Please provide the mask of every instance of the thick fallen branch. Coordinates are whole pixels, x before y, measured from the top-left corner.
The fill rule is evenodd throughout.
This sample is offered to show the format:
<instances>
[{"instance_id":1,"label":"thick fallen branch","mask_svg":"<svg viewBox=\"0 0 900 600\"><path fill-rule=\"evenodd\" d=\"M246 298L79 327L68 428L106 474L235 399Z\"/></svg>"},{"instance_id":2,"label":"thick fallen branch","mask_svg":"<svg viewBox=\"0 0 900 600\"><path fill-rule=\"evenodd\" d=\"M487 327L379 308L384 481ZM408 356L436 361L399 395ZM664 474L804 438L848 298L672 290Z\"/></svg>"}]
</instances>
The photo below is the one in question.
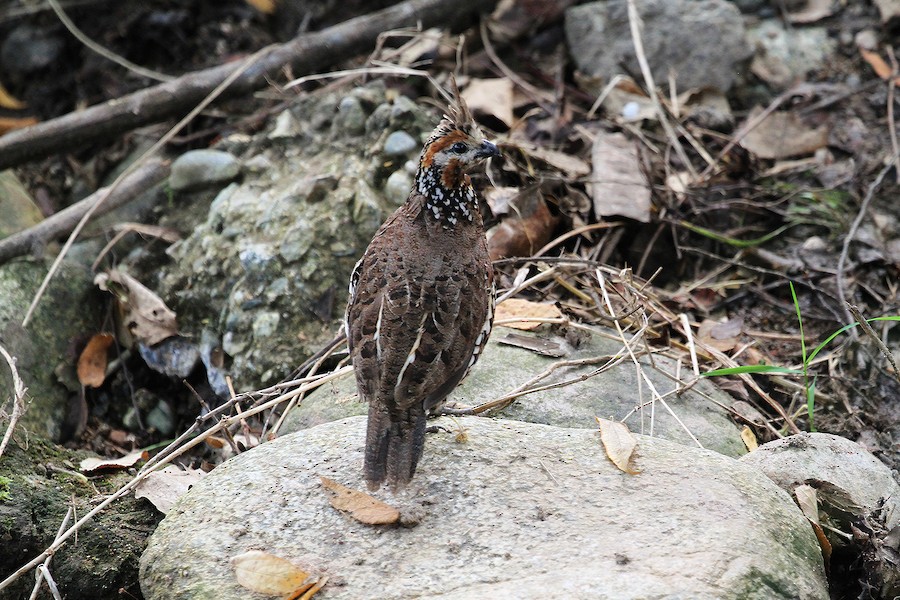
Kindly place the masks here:
<instances>
[{"instance_id":1,"label":"thick fallen branch","mask_svg":"<svg viewBox=\"0 0 900 600\"><path fill-rule=\"evenodd\" d=\"M0 170L36 158L81 147L88 143L118 135L131 129L183 114L200 101L241 64L231 63L183 75L174 80L32 126L11 132L0 138ZM370 50L382 32L399 28L420 25L425 28L452 24L476 11L490 11L496 0L409 0L383 10L351 19L321 31L299 36L287 43L272 45L258 62L239 77L228 89L226 95L231 97L246 94L262 87L284 67L289 65L295 73L308 74Z\"/></svg>"},{"instance_id":2,"label":"thick fallen branch","mask_svg":"<svg viewBox=\"0 0 900 600\"><path fill-rule=\"evenodd\" d=\"M86 213L106 192L108 188L102 188L86 198L47 218L31 228L11 235L0 241L0 264L20 255L26 254L50 241L70 233ZM170 170L168 161L152 160L124 179L94 214L98 216L125 204L162 181L168 176Z\"/></svg>"}]
</instances>

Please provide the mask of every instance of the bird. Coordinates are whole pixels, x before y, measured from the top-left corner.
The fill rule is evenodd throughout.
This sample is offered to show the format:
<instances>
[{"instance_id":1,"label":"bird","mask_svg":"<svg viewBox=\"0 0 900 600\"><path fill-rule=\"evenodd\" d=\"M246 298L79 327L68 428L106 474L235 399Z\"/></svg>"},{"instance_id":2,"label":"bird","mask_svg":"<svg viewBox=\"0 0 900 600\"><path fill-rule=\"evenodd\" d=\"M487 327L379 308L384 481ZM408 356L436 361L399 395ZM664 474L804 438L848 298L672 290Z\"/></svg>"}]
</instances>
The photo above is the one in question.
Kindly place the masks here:
<instances>
[{"instance_id":1,"label":"bird","mask_svg":"<svg viewBox=\"0 0 900 600\"><path fill-rule=\"evenodd\" d=\"M482 354L492 327L495 301L495 286L478 199L467 171L500 153L497 145L485 138L459 93L455 80L451 80L454 96L445 114L423 146L409 198L382 224L351 273L345 328L360 399L368 403L363 475L370 490L378 490L385 482L395 491L410 483L424 450L427 413L436 413Z\"/></svg>"}]
</instances>

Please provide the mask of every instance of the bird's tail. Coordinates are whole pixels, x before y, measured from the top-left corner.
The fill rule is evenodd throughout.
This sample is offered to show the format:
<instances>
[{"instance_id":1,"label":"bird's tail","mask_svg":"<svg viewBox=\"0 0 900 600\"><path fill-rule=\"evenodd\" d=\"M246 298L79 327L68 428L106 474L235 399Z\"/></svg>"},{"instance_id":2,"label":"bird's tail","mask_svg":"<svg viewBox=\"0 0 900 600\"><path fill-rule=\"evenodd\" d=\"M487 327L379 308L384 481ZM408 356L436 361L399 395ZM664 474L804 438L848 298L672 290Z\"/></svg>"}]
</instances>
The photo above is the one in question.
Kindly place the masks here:
<instances>
[{"instance_id":1,"label":"bird's tail","mask_svg":"<svg viewBox=\"0 0 900 600\"><path fill-rule=\"evenodd\" d=\"M369 407L364 465L364 473L368 486L372 490L377 490L386 480L391 488L395 489L409 482L415 472L417 464L423 453L426 424L426 416L424 407L416 406L409 409L398 418L393 419L385 406L373 401Z\"/></svg>"}]
</instances>

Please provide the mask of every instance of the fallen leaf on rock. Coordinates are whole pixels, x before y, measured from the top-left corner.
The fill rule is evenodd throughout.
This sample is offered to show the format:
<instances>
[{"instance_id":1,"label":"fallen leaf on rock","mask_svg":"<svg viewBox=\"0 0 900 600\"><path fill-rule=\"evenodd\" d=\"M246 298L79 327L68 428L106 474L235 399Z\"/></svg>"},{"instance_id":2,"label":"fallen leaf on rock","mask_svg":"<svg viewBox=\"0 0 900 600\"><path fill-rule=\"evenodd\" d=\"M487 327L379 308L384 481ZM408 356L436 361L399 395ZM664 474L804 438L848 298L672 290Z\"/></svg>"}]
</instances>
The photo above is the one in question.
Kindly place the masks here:
<instances>
[{"instance_id":1,"label":"fallen leaf on rock","mask_svg":"<svg viewBox=\"0 0 900 600\"><path fill-rule=\"evenodd\" d=\"M490 115L494 116L508 126L512 125L514 121L513 110L513 82L507 78L495 78L493 79L471 79L462 94L464 100L472 112Z\"/></svg>"},{"instance_id":2,"label":"fallen leaf on rock","mask_svg":"<svg viewBox=\"0 0 900 600\"><path fill-rule=\"evenodd\" d=\"M561 313L554 303L539 303L517 298L510 298L497 305L494 316L495 322L500 326L522 330L532 330L539 327L544 323L525 320L507 323L498 323L502 320L513 319L553 319L563 317Z\"/></svg>"},{"instance_id":3,"label":"fallen leaf on rock","mask_svg":"<svg viewBox=\"0 0 900 600\"><path fill-rule=\"evenodd\" d=\"M93 335L80 355L77 364L77 375L80 383L85 386L96 388L101 386L105 379L108 358L107 353L114 340L113 336L107 332Z\"/></svg>"},{"instance_id":4,"label":"fallen leaf on rock","mask_svg":"<svg viewBox=\"0 0 900 600\"><path fill-rule=\"evenodd\" d=\"M516 347L531 351L537 354L556 358L564 356L568 353L559 342L548 340L542 338L517 334L509 334L496 340L498 344Z\"/></svg>"},{"instance_id":5,"label":"fallen leaf on rock","mask_svg":"<svg viewBox=\"0 0 900 600\"><path fill-rule=\"evenodd\" d=\"M151 473L136 485L134 491L136 499L147 498L162 514L167 514L178 498L188 491L191 486L205 476L204 472L198 469L181 470L173 466L167 466L161 470Z\"/></svg>"},{"instance_id":6,"label":"fallen leaf on rock","mask_svg":"<svg viewBox=\"0 0 900 600\"><path fill-rule=\"evenodd\" d=\"M619 470L629 474L639 474L631 465L637 445L637 440L624 423L595 417L599 427L601 439L607 456Z\"/></svg>"},{"instance_id":7,"label":"fallen leaf on rock","mask_svg":"<svg viewBox=\"0 0 900 600\"><path fill-rule=\"evenodd\" d=\"M311 575L288 560L267 552L256 550L252 550L234 557L231 560L237 582L243 587L258 593L272 595L282 595L289 594L288 598L294 598L310 589L317 582L309 581Z\"/></svg>"},{"instance_id":8,"label":"fallen leaf on rock","mask_svg":"<svg viewBox=\"0 0 900 600\"><path fill-rule=\"evenodd\" d=\"M595 215L599 221L604 217L616 215L630 218L645 223L650 222L651 198L651 191L642 171L637 150L633 142L621 133L601 133L595 138L592 151L593 170L590 186L593 199Z\"/></svg>"},{"instance_id":9,"label":"fallen leaf on rock","mask_svg":"<svg viewBox=\"0 0 900 600\"><path fill-rule=\"evenodd\" d=\"M764 159L781 159L812 155L817 149L827 146L830 127L827 123L817 127L809 126L794 112L774 112L768 116L743 138L741 146L758 157ZM753 120L760 114L762 109L756 108L748 116L748 122Z\"/></svg>"},{"instance_id":10,"label":"fallen leaf on rock","mask_svg":"<svg viewBox=\"0 0 900 600\"><path fill-rule=\"evenodd\" d=\"M329 496L329 503L336 509L350 513L351 517L362 523L372 525L379 525L397 523L400 519L400 512L395 508L374 498L366 493L346 487L327 477L321 476L319 477Z\"/></svg>"},{"instance_id":11,"label":"fallen leaf on rock","mask_svg":"<svg viewBox=\"0 0 900 600\"><path fill-rule=\"evenodd\" d=\"M106 469L117 470L128 468L133 466L139 461L149 459L149 454L143 450L136 450L120 458L114 459L105 459L96 457L92 457L84 459L79 463L80 471L87 473L92 473Z\"/></svg>"},{"instance_id":12,"label":"fallen leaf on rock","mask_svg":"<svg viewBox=\"0 0 900 600\"><path fill-rule=\"evenodd\" d=\"M749 452L755 451L758 447L758 442L756 437L753 431L749 426L745 425L741 431L740 436L746 447Z\"/></svg>"},{"instance_id":13,"label":"fallen leaf on rock","mask_svg":"<svg viewBox=\"0 0 900 600\"><path fill-rule=\"evenodd\" d=\"M112 270L106 273L100 273L95 278L95 283L100 289L111 292L118 300L122 322L130 334L147 345L152 346L172 336L177 334L176 316L157 295L134 278L122 271Z\"/></svg>"}]
</instances>

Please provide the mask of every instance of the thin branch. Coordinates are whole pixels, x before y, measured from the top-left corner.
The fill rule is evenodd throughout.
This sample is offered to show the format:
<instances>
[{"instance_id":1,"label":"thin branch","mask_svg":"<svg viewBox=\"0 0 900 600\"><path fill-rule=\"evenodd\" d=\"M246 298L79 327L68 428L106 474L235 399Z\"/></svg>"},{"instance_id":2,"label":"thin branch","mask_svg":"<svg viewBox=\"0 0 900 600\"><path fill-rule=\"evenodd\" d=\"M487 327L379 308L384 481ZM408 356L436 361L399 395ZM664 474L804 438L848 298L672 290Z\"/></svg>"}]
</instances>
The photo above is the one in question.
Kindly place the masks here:
<instances>
[{"instance_id":1,"label":"thin branch","mask_svg":"<svg viewBox=\"0 0 900 600\"><path fill-rule=\"evenodd\" d=\"M165 82L172 81L174 77L160 73L156 71L142 67L133 63L95 42L86 35L75 25L64 11L58 0L47 0L49 4L59 19L72 35L88 48L103 57L118 64L123 67L141 76L158 81Z\"/></svg>"},{"instance_id":2,"label":"thin branch","mask_svg":"<svg viewBox=\"0 0 900 600\"><path fill-rule=\"evenodd\" d=\"M0 442L0 457L2 457L3 453L11 438L16 425L19 419L25 411L25 394L27 389L24 384L19 375L13 358L1 344L0 347L0 352L6 361L11 372L13 385L12 404L12 410L9 424L3 438Z\"/></svg>"}]
</instances>

